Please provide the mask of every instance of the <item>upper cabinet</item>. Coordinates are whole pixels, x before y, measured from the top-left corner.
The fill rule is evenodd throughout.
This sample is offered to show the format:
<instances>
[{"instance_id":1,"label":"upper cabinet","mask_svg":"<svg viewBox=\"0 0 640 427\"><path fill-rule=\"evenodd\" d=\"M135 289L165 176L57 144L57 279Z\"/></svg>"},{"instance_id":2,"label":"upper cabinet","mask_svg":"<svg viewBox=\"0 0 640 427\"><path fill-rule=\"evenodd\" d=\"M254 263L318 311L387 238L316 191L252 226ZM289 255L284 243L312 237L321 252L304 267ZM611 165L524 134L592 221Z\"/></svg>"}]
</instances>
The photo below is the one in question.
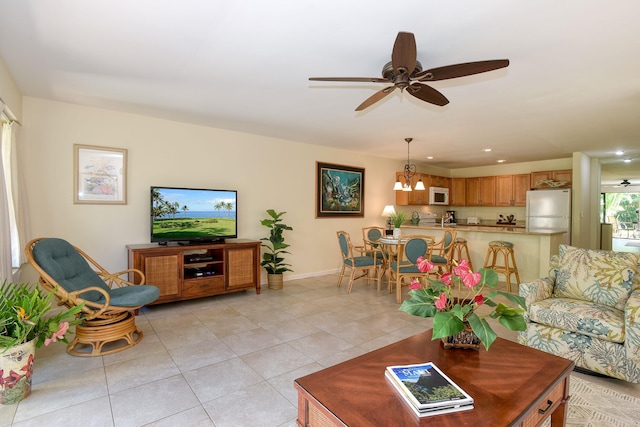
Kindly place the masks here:
<instances>
[{"instance_id":1,"label":"upper cabinet","mask_svg":"<svg viewBox=\"0 0 640 427\"><path fill-rule=\"evenodd\" d=\"M496 199L495 206L526 206L526 191L530 189L530 174L518 174L516 175L504 175L496 177Z\"/></svg>"},{"instance_id":2,"label":"upper cabinet","mask_svg":"<svg viewBox=\"0 0 640 427\"><path fill-rule=\"evenodd\" d=\"M566 170L545 171L533 172L530 174L531 178L531 189L567 188L572 187L572 172L571 168Z\"/></svg>"},{"instance_id":3,"label":"upper cabinet","mask_svg":"<svg viewBox=\"0 0 640 427\"><path fill-rule=\"evenodd\" d=\"M466 178L451 178L450 197L450 206L466 206Z\"/></svg>"},{"instance_id":4,"label":"upper cabinet","mask_svg":"<svg viewBox=\"0 0 640 427\"><path fill-rule=\"evenodd\" d=\"M450 189L451 188L451 184L452 178L430 175L429 176L429 181L424 183L427 187L437 187Z\"/></svg>"},{"instance_id":5,"label":"upper cabinet","mask_svg":"<svg viewBox=\"0 0 640 427\"><path fill-rule=\"evenodd\" d=\"M465 206L495 206L496 176L488 176L486 177L466 178L465 185L466 196L465 201Z\"/></svg>"}]
</instances>

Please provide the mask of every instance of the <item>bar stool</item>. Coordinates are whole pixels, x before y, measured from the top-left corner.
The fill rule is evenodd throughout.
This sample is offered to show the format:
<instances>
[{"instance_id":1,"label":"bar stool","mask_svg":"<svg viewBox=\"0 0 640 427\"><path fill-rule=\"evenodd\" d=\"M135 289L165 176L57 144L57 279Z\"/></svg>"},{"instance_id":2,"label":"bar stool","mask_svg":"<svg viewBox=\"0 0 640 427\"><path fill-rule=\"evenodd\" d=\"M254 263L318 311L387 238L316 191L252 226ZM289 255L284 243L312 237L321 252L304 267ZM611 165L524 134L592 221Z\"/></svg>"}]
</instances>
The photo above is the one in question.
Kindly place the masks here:
<instances>
[{"instance_id":1,"label":"bar stool","mask_svg":"<svg viewBox=\"0 0 640 427\"><path fill-rule=\"evenodd\" d=\"M467 240L461 237L457 237L453 245L452 252L452 259L459 263L461 259L467 259L469 264L470 269L473 270L472 262L467 244Z\"/></svg>"},{"instance_id":2,"label":"bar stool","mask_svg":"<svg viewBox=\"0 0 640 427\"><path fill-rule=\"evenodd\" d=\"M514 247L513 243L506 241L490 241L484 264L484 268L491 268L497 273L502 273L506 276L507 291L511 293L511 285L510 278L511 274L515 274L516 281L519 285L520 281L514 254ZM503 255L504 265L497 264L497 257L499 253Z\"/></svg>"}]
</instances>

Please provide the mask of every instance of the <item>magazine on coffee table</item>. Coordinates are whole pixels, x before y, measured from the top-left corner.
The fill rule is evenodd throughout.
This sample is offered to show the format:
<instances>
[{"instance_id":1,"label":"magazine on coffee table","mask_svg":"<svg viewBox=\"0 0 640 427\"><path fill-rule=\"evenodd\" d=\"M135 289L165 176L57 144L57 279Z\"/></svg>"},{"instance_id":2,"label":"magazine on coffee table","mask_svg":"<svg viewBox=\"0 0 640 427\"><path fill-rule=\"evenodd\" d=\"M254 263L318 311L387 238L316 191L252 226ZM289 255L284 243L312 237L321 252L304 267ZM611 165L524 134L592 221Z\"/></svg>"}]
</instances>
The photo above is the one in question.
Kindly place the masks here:
<instances>
[{"instance_id":1,"label":"magazine on coffee table","mask_svg":"<svg viewBox=\"0 0 640 427\"><path fill-rule=\"evenodd\" d=\"M385 374L390 381L402 396L419 415L441 413L472 409L475 400L449 378L438 368L432 362L411 365L391 366L387 367Z\"/></svg>"}]
</instances>

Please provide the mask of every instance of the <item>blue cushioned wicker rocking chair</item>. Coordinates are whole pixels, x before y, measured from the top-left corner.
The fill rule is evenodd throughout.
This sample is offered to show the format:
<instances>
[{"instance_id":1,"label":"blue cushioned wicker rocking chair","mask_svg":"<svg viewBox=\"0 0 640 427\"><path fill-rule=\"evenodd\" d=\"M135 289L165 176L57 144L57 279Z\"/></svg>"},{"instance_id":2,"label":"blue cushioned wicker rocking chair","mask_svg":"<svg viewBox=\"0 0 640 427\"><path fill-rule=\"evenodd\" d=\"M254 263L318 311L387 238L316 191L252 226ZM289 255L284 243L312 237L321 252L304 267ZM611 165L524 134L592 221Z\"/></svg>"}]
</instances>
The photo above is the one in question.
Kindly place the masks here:
<instances>
[{"instance_id":1,"label":"blue cushioned wicker rocking chair","mask_svg":"<svg viewBox=\"0 0 640 427\"><path fill-rule=\"evenodd\" d=\"M157 299L160 293L158 287L142 284L138 285L120 277L126 274L138 274L142 277L140 283L144 283L144 274L138 270L130 269L111 274L98 264L85 253L64 240L56 238L38 238L28 243L26 247L27 259L40 275L40 284L46 290L54 293L62 306L73 307L84 303L81 315L82 323L76 326L76 335L67 348L68 353L77 356L100 356L121 351L137 344L142 338L142 331L135 325L135 311Z\"/></svg>"}]
</instances>

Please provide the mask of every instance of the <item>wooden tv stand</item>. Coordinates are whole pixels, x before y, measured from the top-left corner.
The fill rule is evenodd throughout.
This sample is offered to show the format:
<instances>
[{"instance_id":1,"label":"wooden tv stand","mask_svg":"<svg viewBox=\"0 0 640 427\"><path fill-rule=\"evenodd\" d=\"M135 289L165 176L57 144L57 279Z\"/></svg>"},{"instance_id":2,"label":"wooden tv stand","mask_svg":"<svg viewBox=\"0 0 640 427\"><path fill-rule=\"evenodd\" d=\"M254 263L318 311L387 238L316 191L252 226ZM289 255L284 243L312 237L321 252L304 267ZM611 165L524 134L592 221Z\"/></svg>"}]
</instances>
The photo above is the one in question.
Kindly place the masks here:
<instances>
[{"instance_id":1,"label":"wooden tv stand","mask_svg":"<svg viewBox=\"0 0 640 427\"><path fill-rule=\"evenodd\" d=\"M260 241L237 239L227 239L225 243L182 245L171 243L166 245L150 244L139 244L127 245L129 267L141 270L145 276L145 283L160 287L160 296L153 304L165 303L253 289L260 294ZM139 281L139 276L129 278Z\"/></svg>"}]
</instances>

